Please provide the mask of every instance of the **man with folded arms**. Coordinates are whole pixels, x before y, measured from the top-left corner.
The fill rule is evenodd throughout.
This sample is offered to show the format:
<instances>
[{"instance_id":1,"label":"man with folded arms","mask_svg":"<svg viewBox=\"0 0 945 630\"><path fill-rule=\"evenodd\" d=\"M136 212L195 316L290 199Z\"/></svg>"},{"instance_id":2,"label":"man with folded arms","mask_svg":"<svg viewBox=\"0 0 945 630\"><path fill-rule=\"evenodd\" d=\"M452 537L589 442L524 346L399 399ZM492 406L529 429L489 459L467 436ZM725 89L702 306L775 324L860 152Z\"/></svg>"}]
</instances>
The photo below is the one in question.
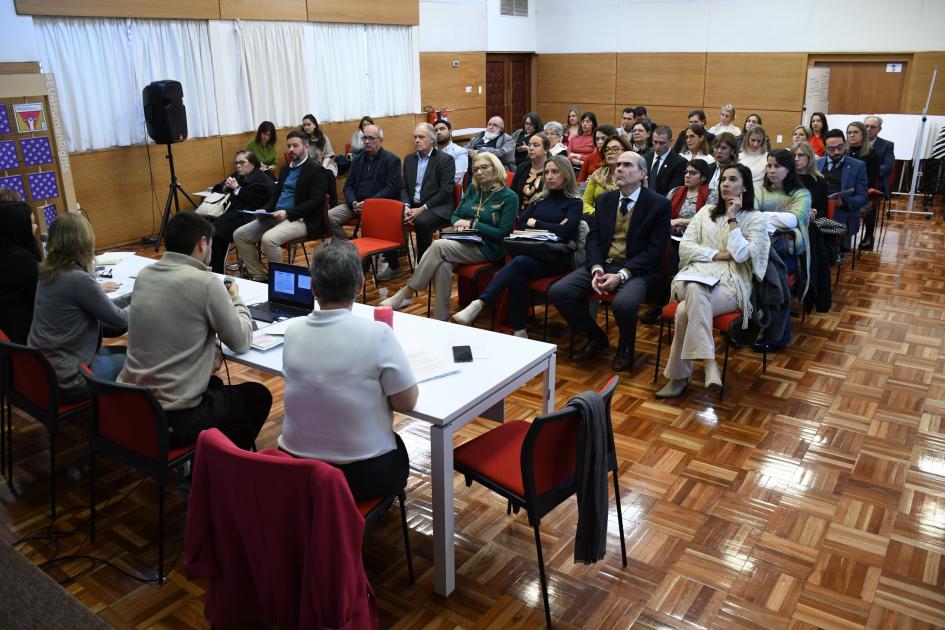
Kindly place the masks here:
<instances>
[{"instance_id":1,"label":"man with folded arms","mask_svg":"<svg viewBox=\"0 0 945 630\"><path fill-rule=\"evenodd\" d=\"M193 443L202 430L217 427L240 448L250 449L267 418L273 397L263 384L252 382L226 386L214 373L219 367L222 356L218 347L218 340L237 352L249 350L252 340L252 319L234 282L226 287L219 277L209 272L213 227L206 219L192 212L180 212L168 222L165 239L166 252L159 261L142 269L137 276L129 310L127 361L118 378L119 382L149 389L164 409L168 420L171 447Z\"/></svg>"},{"instance_id":2,"label":"man with folded arms","mask_svg":"<svg viewBox=\"0 0 945 630\"><path fill-rule=\"evenodd\" d=\"M637 311L649 292L658 289L663 273L663 253L670 236L671 205L665 197L642 187L647 172L645 158L634 152L623 152L618 159L616 170L617 189L598 196L586 244L586 264L553 285L549 292L549 298L565 318L574 333L587 335L587 342L574 358L575 362L587 362L609 346L607 336L590 314L588 308L588 295L614 293L613 312L620 332L618 347L612 366L614 371L632 370L633 365Z\"/></svg>"}]
</instances>

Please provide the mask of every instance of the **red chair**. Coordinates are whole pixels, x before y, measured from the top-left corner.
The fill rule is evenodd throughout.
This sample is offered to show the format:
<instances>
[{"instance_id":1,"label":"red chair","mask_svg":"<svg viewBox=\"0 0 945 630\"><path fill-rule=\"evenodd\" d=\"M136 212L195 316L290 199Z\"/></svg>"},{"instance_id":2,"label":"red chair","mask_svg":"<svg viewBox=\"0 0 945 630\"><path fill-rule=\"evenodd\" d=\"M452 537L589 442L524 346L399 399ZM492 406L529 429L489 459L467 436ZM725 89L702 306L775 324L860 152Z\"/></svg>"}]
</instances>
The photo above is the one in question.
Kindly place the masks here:
<instances>
[{"instance_id":1,"label":"red chair","mask_svg":"<svg viewBox=\"0 0 945 630\"><path fill-rule=\"evenodd\" d=\"M464 307L479 296L501 267L503 263L496 261L488 261L490 262L463 264L457 266L454 271L457 276L460 307ZM428 289L427 317L431 317L432 307L432 281Z\"/></svg>"},{"instance_id":2,"label":"red chair","mask_svg":"<svg viewBox=\"0 0 945 630\"><path fill-rule=\"evenodd\" d=\"M358 247L361 258L371 257L371 267L375 285L377 285L376 258L381 253L401 250L407 246L407 235L404 226L404 204L400 201L389 199L372 198L365 200L362 211L361 226L361 236L350 241ZM362 293L362 301L366 303L366 286ZM412 272L413 265L408 256L408 263Z\"/></svg>"},{"instance_id":3,"label":"red chair","mask_svg":"<svg viewBox=\"0 0 945 630\"><path fill-rule=\"evenodd\" d=\"M12 407L16 407L45 426L49 436L50 468L50 493L51 517L56 518L55 438L60 421L77 416L90 410L90 402L60 403L57 375L46 358L39 350L10 342L4 333L0 337L0 364L6 364L9 370L8 383L6 394L7 403L6 420L6 451L7 481L9 488L13 493L12 454Z\"/></svg>"},{"instance_id":4,"label":"red chair","mask_svg":"<svg viewBox=\"0 0 945 630\"><path fill-rule=\"evenodd\" d=\"M568 406L563 409L534 419L531 423L521 420L507 422L461 445L454 450L454 469L465 476L467 487L475 480L508 500L516 512L524 506L534 531L546 622L551 628L551 619L540 534L540 519L576 492L575 474L577 433L583 420L577 408ZM601 393L607 408L607 469L613 473L617 519L620 526L622 561L626 568L627 562L617 470L617 462L610 416L611 399L619 379L614 375Z\"/></svg>"},{"instance_id":5,"label":"red chair","mask_svg":"<svg viewBox=\"0 0 945 630\"><path fill-rule=\"evenodd\" d=\"M195 443L172 448L169 444L168 422L164 410L151 392L143 388L114 382L95 376L87 366L83 365L81 370L92 392L93 420L90 448L90 540L95 544L96 506L96 454L100 453L114 457L155 480L159 487L158 514L158 583L163 584L166 579L164 571L165 487L170 471L193 458Z\"/></svg>"},{"instance_id":6,"label":"red chair","mask_svg":"<svg viewBox=\"0 0 945 630\"><path fill-rule=\"evenodd\" d=\"M413 225L408 223L405 227L408 233L408 245L409 251L413 252L414 257L416 256L417 248L414 237L415 231ZM460 204L464 191L461 183L454 184L453 201L453 209L455 210Z\"/></svg>"},{"instance_id":7,"label":"red chair","mask_svg":"<svg viewBox=\"0 0 945 630\"><path fill-rule=\"evenodd\" d=\"M513 172L515 171L508 171L506 175L506 181L505 183L506 187L510 187L514 178L515 173Z\"/></svg>"},{"instance_id":8,"label":"red chair","mask_svg":"<svg viewBox=\"0 0 945 630\"><path fill-rule=\"evenodd\" d=\"M454 184L453 205L453 209L457 208L460 204L463 194L463 188L461 183Z\"/></svg>"},{"instance_id":9,"label":"red chair","mask_svg":"<svg viewBox=\"0 0 945 630\"><path fill-rule=\"evenodd\" d=\"M307 234L304 236L284 242L281 247L287 252L289 264L294 264L297 250L300 246L304 255L306 263L306 268L310 266L309 258L306 250L305 243L314 239L309 239ZM328 213L330 206L329 195L325 194L322 208L323 228L323 234L317 238L327 239L331 237L330 227L328 221Z\"/></svg>"},{"instance_id":10,"label":"red chair","mask_svg":"<svg viewBox=\"0 0 945 630\"><path fill-rule=\"evenodd\" d=\"M526 283L526 287L531 291L533 298L533 309L534 307L534 294L539 294L544 296L544 313L543 336L543 341L547 341L548 331L549 299L548 294L552 285L568 274L560 274L558 275L539 278L531 280Z\"/></svg>"},{"instance_id":11,"label":"red chair","mask_svg":"<svg viewBox=\"0 0 945 630\"><path fill-rule=\"evenodd\" d=\"M719 402L723 401L730 347L741 343L735 341L742 324L742 311L736 311L718 315L713 318L713 328L721 333L725 342L725 352L721 377L722 383L719 394ZM657 351L653 382L657 383L663 339L664 325L668 326L669 332L671 337L676 313L679 302L672 302L663 307L661 312ZM767 352L763 350L763 373L766 373L767 361Z\"/></svg>"}]
</instances>

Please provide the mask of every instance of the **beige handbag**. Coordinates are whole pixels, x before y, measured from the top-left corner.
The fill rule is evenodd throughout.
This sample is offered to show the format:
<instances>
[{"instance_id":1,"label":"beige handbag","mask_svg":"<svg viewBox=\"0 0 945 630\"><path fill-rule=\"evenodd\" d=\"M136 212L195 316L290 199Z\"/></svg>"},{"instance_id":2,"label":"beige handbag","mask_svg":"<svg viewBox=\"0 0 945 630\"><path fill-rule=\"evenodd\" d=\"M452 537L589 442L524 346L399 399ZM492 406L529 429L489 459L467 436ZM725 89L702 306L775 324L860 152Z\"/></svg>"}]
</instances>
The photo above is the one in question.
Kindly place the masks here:
<instances>
[{"instance_id":1,"label":"beige handbag","mask_svg":"<svg viewBox=\"0 0 945 630\"><path fill-rule=\"evenodd\" d=\"M217 218L224 214L230 205L230 193L225 192L223 193L212 193L207 196L197 209L196 212L201 215L210 218Z\"/></svg>"}]
</instances>

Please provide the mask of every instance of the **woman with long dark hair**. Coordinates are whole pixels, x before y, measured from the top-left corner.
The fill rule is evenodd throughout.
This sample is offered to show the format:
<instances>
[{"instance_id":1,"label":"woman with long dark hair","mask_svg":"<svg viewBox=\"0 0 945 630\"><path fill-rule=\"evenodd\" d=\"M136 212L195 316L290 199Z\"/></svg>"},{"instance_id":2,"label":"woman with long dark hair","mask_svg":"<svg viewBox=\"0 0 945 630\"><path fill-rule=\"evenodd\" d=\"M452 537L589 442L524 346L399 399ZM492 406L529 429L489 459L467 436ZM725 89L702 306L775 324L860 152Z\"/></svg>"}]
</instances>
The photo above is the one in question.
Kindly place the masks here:
<instances>
[{"instance_id":1,"label":"woman with long dark hair","mask_svg":"<svg viewBox=\"0 0 945 630\"><path fill-rule=\"evenodd\" d=\"M259 126L255 138L248 144L247 149L252 152L263 170L268 171L274 168L277 162L277 136L275 127L273 123L269 121L264 121Z\"/></svg>"},{"instance_id":2,"label":"woman with long dark hair","mask_svg":"<svg viewBox=\"0 0 945 630\"><path fill-rule=\"evenodd\" d=\"M39 265L42 260L42 248L37 238L38 226L31 208L25 202L0 202L0 267L5 271L0 276L0 328L14 343L25 344L32 321Z\"/></svg>"},{"instance_id":3,"label":"woman with long dark hair","mask_svg":"<svg viewBox=\"0 0 945 630\"><path fill-rule=\"evenodd\" d=\"M529 141L532 136L542 131L544 126L540 116L537 112L528 112L523 119L522 127L511 135L515 141L516 163L517 167L530 160L528 149Z\"/></svg>"},{"instance_id":4,"label":"woman with long dark hair","mask_svg":"<svg viewBox=\"0 0 945 630\"><path fill-rule=\"evenodd\" d=\"M825 144L825 135L829 129L828 123L825 114L821 112L814 112L809 119L809 126L811 133L808 141L817 157L822 157L826 153Z\"/></svg>"},{"instance_id":5,"label":"woman with long dark hair","mask_svg":"<svg viewBox=\"0 0 945 630\"><path fill-rule=\"evenodd\" d=\"M680 273L691 272L718 280L712 287L677 276L672 283L673 299L680 300L676 311L674 334L664 374L668 380L654 395L658 398L672 398L680 396L691 381L693 361L701 361L704 366L706 388L722 386L716 358L712 322L713 316L737 310L743 312L743 326L747 327L751 317L752 277L763 279L767 266L770 241L767 232L767 223L762 214L756 210L750 169L741 163L724 169L720 178L718 203L701 208L687 228L680 244Z\"/></svg>"},{"instance_id":6,"label":"woman with long dark hair","mask_svg":"<svg viewBox=\"0 0 945 630\"><path fill-rule=\"evenodd\" d=\"M308 151L310 159L317 165L323 166L337 176L337 166L333 159L335 154L330 140L323 131L316 118L311 114L306 114L303 118L301 129L302 132L308 135L309 139L309 144Z\"/></svg>"},{"instance_id":7,"label":"woman with long dark hair","mask_svg":"<svg viewBox=\"0 0 945 630\"><path fill-rule=\"evenodd\" d=\"M598 124L596 115L592 112L586 112L581 116L580 127L577 135L573 134L569 135L567 140L569 153L568 157L576 171L580 171L584 160L594 153L595 149L595 140Z\"/></svg>"}]
</instances>

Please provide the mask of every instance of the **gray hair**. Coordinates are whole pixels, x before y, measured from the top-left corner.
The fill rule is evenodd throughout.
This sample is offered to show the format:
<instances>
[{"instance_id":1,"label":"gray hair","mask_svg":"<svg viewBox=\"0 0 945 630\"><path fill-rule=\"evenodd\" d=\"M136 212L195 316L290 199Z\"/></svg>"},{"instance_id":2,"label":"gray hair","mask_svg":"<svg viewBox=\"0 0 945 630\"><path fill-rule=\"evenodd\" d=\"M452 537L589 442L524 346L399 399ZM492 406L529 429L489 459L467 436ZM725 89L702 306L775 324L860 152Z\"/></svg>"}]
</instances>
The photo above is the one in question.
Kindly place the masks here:
<instances>
[{"instance_id":1,"label":"gray hair","mask_svg":"<svg viewBox=\"0 0 945 630\"><path fill-rule=\"evenodd\" d=\"M428 138L435 142L436 142L436 136L435 127L431 124L427 122L423 122L418 124L416 128L421 128L425 131Z\"/></svg>"},{"instance_id":2,"label":"gray hair","mask_svg":"<svg viewBox=\"0 0 945 630\"><path fill-rule=\"evenodd\" d=\"M364 279L361 259L357 247L348 240L340 241L333 240L316 248L312 256L310 274L317 299L320 303L333 303L350 304L354 302Z\"/></svg>"},{"instance_id":3,"label":"gray hair","mask_svg":"<svg viewBox=\"0 0 945 630\"><path fill-rule=\"evenodd\" d=\"M382 128L379 125L375 124L365 125L364 129L362 129L362 133L369 127L374 127L377 131L377 137L382 140L384 136Z\"/></svg>"},{"instance_id":4,"label":"gray hair","mask_svg":"<svg viewBox=\"0 0 945 630\"><path fill-rule=\"evenodd\" d=\"M733 105L729 104L725 104L720 107L721 112L722 111L727 111L732 117L733 119L735 116L735 108Z\"/></svg>"},{"instance_id":5,"label":"gray hair","mask_svg":"<svg viewBox=\"0 0 945 630\"><path fill-rule=\"evenodd\" d=\"M564 129L563 125L559 122L555 121L550 121L544 125L543 129L546 133L550 131L555 133L559 136L562 140L564 136Z\"/></svg>"},{"instance_id":6,"label":"gray hair","mask_svg":"<svg viewBox=\"0 0 945 630\"><path fill-rule=\"evenodd\" d=\"M628 151L624 153L629 153L632 161L636 164L637 168L642 171L646 175L648 175L648 168L646 160L643 156L638 153L634 151Z\"/></svg>"},{"instance_id":7,"label":"gray hair","mask_svg":"<svg viewBox=\"0 0 945 630\"><path fill-rule=\"evenodd\" d=\"M864 122L865 122L871 119L875 119L877 121L878 125L881 129L883 125L883 118L877 115L871 115L864 118Z\"/></svg>"}]
</instances>

